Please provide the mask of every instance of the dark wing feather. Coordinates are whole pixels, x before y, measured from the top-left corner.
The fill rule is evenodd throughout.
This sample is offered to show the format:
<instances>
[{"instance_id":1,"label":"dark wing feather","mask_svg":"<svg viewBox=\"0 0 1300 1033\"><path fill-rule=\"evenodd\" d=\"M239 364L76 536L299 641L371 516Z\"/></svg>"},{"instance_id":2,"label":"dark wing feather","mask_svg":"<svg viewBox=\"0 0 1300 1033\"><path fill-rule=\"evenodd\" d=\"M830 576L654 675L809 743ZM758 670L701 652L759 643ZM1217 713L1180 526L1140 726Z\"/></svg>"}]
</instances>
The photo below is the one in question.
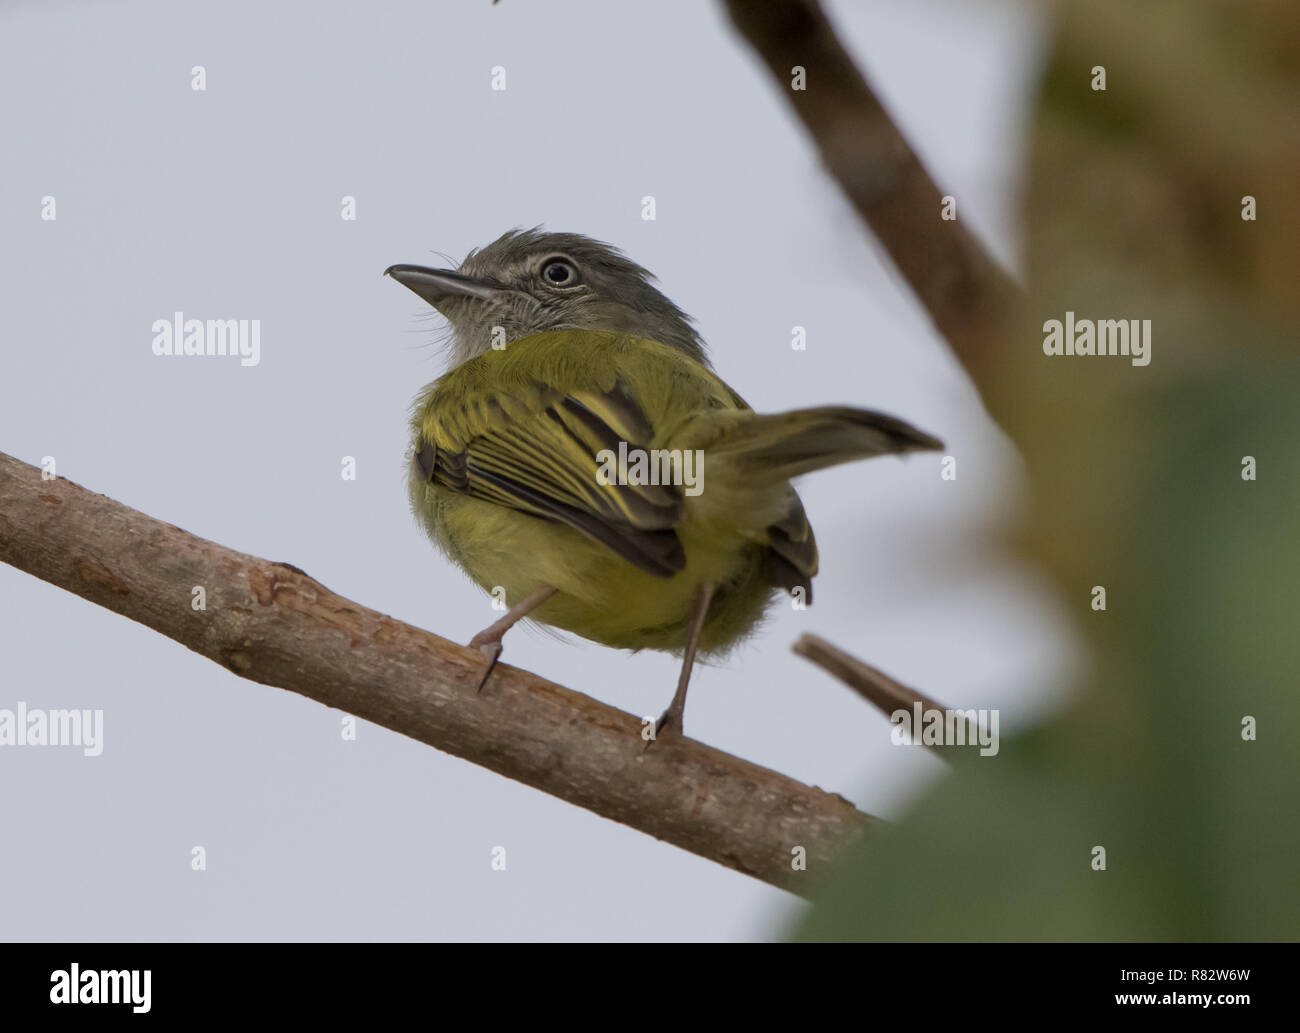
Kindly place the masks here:
<instances>
[{"instance_id":1,"label":"dark wing feather","mask_svg":"<svg viewBox=\"0 0 1300 1033\"><path fill-rule=\"evenodd\" d=\"M564 393L537 383L508 393L475 393L458 403L442 402L424 415L422 439L415 460L422 477L440 487L568 526L609 548L645 572L666 578L685 567L685 556L675 529L682 516L683 500L679 486L600 484L597 474L601 464L596 456L605 448L617 454L621 441L629 448L649 448L653 429L643 410L618 382L610 391Z\"/></svg>"},{"instance_id":2,"label":"dark wing feather","mask_svg":"<svg viewBox=\"0 0 1300 1033\"><path fill-rule=\"evenodd\" d=\"M789 491L790 505L786 515L781 520L767 528L769 540L769 567L771 583L792 593L797 588L803 588L805 604L812 603L812 579L818 570L818 554L814 536L800 499L792 487Z\"/></svg>"}]
</instances>

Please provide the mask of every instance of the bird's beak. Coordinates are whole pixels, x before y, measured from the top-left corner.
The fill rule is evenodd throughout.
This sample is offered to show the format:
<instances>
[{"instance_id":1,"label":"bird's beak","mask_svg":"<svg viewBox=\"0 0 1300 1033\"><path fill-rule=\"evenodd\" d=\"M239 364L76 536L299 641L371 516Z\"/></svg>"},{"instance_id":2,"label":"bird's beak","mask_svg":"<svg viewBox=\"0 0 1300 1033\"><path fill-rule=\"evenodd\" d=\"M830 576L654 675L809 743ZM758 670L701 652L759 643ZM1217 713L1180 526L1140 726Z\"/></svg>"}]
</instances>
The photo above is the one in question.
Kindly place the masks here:
<instances>
[{"instance_id":1,"label":"bird's beak","mask_svg":"<svg viewBox=\"0 0 1300 1033\"><path fill-rule=\"evenodd\" d=\"M451 270L442 270L407 264L397 264L386 269L384 275L391 277L434 307L439 308L441 304L454 297L465 297L488 300L496 296L502 289L501 285L484 280L475 279Z\"/></svg>"}]
</instances>

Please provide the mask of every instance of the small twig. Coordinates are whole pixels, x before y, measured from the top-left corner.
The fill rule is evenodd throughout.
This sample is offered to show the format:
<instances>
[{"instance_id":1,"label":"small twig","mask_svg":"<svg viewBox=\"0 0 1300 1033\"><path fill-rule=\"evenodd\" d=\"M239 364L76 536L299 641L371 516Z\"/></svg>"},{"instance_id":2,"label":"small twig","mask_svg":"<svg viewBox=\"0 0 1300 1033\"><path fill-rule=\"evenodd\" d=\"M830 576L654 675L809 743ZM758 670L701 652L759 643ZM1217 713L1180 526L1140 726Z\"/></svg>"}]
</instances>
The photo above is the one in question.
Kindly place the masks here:
<instances>
[{"instance_id":1,"label":"small twig","mask_svg":"<svg viewBox=\"0 0 1300 1033\"><path fill-rule=\"evenodd\" d=\"M918 691L902 684L884 673L849 654L816 635L805 633L792 645L792 650L828 672L848 686L892 720L897 711L906 711L909 716L912 742L935 750L941 756L947 759L966 755L968 748L981 745L983 730L978 722L963 717L964 729L957 743L931 743L922 738L916 721L918 704L921 716L938 712L944 715L944 728L949 724L948 714L956 718L956 712Z\"/></svg>"},{"instance_id":2,"label":"small twig","mask_svg":"<svg viewBox=\"0 0 1300 1033\"><path fill-rule=\"evenodd\" d=\"M792 650L842 681L887 716L900 709L909 709L918 701L925 710L947 710L944 705L919 692L902 684L875 668L861 661L818 636L805 633L792 645Z\"/></svg>"}]
</instances>

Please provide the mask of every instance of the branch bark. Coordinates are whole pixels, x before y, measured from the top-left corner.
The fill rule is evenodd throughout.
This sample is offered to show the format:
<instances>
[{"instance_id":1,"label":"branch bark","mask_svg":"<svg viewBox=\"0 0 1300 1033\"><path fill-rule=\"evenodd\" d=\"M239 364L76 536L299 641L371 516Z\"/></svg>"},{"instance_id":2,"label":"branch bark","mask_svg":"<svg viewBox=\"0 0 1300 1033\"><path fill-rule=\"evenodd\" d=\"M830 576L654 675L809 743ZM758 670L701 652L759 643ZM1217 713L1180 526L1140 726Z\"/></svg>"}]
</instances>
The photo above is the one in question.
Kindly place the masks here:
<instances>
[{"instance_id":1,"label":"branch bark","mask_svg":"<svg viewBox=\"0 0 1300 1033\"><path fill-rule=\"evenodd\" d=\"M443 750L775 886L805 895L839 850L874 821L844 799L685 738L664 739L645 751L638 718L509 665L499 665L481 694L475 694L482 654L339 597L295 567L232 551L60 478L43 481L40 470L0 452L0 560L157 631L248 680L290 690ZM191 609L193 586L204 586L207 610ZM807 871L792 870L793 848L806 849Z\"/></svg>"},{"instance_id":2,"label":"branch bark","mask_svg":"<svg viewBox=\"0 0 1300 1033\"><path fill-rule=\"evenodd\" d=\"M941 220L942 194L849 55L840 44L817 0L727 0L726 7L735 26L763 61L818 147L825 165L889 255L979 388L984 386L985 364L990 358L985 343L1019 289L959 220ZM790 88L795 66L805 69L805 89Z\"/></svg>"}]
</instances>

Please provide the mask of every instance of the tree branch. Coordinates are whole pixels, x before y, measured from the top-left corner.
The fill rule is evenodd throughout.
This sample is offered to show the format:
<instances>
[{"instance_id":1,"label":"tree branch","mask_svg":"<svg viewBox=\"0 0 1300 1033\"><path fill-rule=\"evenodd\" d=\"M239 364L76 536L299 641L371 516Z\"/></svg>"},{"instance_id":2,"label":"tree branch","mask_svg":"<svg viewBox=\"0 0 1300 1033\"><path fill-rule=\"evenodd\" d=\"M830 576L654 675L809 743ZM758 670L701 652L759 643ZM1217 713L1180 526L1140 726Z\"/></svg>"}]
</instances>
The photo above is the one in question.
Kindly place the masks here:
<instances>
[{"instance_id":1,"label":"tree branch","mask_svg":"<svg viewBox=\"0 0 1300 1033\"><path fill-rule=\"evenodd\" d=\"M830 174L877 237L978 386L983 386L983 363L990 358L984 342L1018 288L959 220L941 220L941 193L839 41L817 0L727 0L726 5L734 25L762 59L813 139ZM797 65L805 69L805 89L791 89L792 71Z\"/></svg>"},{"instance_id":2,"label":"tree branch","mask_svg":"<svg viewBox=\"0 0 1300 1033\"><path fill-rule=\"evenodd\" d=\"M802 895L842 847L873 821L844 799L685 738L664 739L645 751L638 718L518 669L499 664L481 695L474 692L483 662L481 654L340 597L292 566L237 553L59 478L42 481L41 471L0 452L0 560L158 631L244 678L292 691L381 725L739 871ZM807 871L792 870L794 848L806 850ZM206 591L206 611L190 606L195 585Z\"/></svg>"},{"instance_id":3,"label":"tree branch","mask_svg":"<svg viewBox=\"0 0 1300 1033\"><path fill-rule=\"evenodd\" d=\"M816 635L805 633L792 645L792 651L822 668L848 686L887 716L899 709L911 709L914 703L920 703L924 710L945 710L944 706L921 693L898 682L878 669L867 664Z\"/></svg>"},{"instance_id":4,"label":"tree branch","mask_svg":"<svg viewBox=\"0 0 1300 1033\"><path fill-rule=\"evenodd\" d=\"M805 633L792 645L792 651L820 667L842 682L892 720L897 711L913 712L914 707L919 704L922 712L948 714L949 708L922 693L899 682L878 669L867 664L816 635ZM953 761L974 753L984 742L979 722L963 718L964 732L961 741L955 745L928 742L919 732L919 726L914 726L913 741L935 752L946 760Z\"/></svg>"}]
</instances>

